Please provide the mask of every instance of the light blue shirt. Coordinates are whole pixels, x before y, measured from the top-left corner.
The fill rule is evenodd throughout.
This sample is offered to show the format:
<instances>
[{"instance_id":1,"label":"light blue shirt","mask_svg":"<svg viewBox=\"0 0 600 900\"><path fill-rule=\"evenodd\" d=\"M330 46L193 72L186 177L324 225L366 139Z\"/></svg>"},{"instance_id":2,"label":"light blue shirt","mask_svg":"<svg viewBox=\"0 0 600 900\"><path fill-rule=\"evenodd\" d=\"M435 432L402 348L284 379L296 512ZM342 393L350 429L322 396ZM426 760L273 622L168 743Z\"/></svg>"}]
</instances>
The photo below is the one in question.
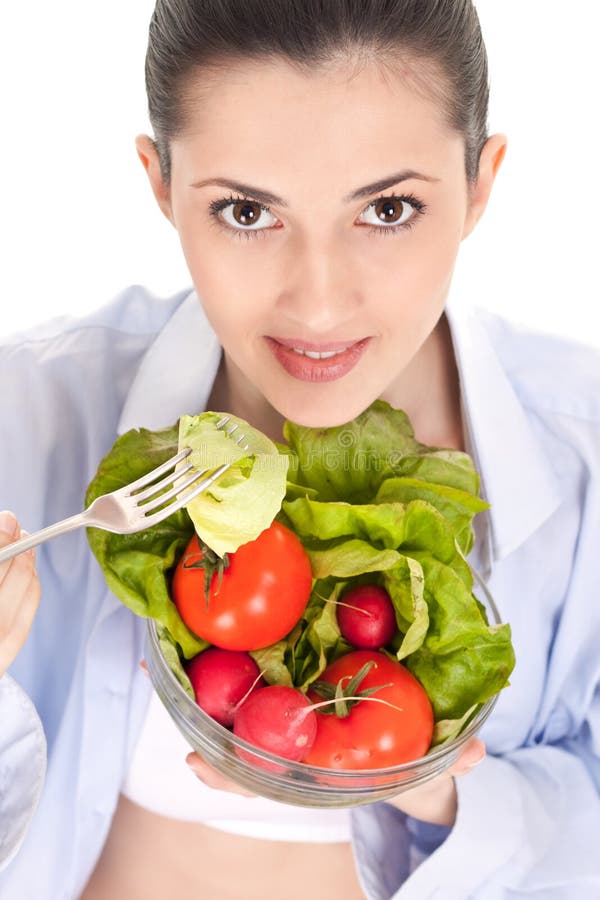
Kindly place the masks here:
<instances>
[{"instance_id":1,"label":"light blue shirt","mask_svg":"<svg viewBox=\"0 0 600 900\"><path fill-rule=\"evenodd\" d=\"M453 301L447 310L459 369L467 445L474 458L491 511L477 517L476 563L486 578L504 620L512 626L518 665L481 734L489 749L486 760L458 782L458 816L452 830L424 825L382 802L352 810L353 843L360 877L368 900L542 900L599 900L600 886L600 354L557 338L525 332L488 313L462 310ZM82 530L43 545L36 556L44 594L30 637L0 688L0 895L3 900L74 900L85 886L104 844L131 755L143 721L151 688L139 668L146 626L109 593ZM162 300L134 286L105 308L83 319L61 318L0 344L0 508L12 509L30 532L81 510L86 486L119 433L137 426L157 428L173 424L180 415L205 409L222 351L193 291ZM47 769L44 780L44 733L47 744Z\"/></svg>"}]
</instances>

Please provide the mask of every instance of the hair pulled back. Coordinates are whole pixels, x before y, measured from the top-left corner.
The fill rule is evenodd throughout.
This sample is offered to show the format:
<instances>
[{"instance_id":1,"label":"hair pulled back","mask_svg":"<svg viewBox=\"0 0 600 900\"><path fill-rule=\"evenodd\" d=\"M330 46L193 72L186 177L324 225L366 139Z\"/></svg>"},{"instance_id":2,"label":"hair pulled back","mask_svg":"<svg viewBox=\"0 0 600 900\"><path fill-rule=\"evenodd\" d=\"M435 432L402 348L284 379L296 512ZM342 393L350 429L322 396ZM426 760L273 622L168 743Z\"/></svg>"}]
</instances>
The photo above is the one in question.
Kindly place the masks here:
<instances>
[{"instance_id":1,"label":"hair pulled back","mask_svg":"<svg viewBox=\"0 0 600 900\"><path fill-rule=\"evenodd\" d=\"M185 92L190 76L243 60L261 61L276 57L311 72L348 54L349 58L371 57L391 67L394 61L424 62L430 89L441 105L448 127L464 137L466 178L471 184L476 180L480 153L486 139L489 92L487 56L478 17L471 0L157 0L150 24L145 70L149 112L164 181L170 181L170 142L186 129Z\"/></svg>"}]
</instances>

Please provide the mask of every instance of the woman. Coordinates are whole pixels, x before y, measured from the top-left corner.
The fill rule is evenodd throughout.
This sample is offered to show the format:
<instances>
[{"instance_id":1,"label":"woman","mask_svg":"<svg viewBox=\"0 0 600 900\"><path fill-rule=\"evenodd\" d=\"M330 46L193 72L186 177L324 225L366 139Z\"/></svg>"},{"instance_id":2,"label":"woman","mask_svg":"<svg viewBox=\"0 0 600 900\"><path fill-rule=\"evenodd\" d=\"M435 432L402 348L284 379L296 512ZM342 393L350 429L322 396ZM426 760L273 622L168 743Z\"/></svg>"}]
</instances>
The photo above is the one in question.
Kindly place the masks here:
<instances>
[{"instance_id":1,"label":"woman","mask_svg":"<svg viewBox=\"0 0 600 900\"><path fill-rule=\"evenodd\" d=\"M299 811L240 795L193 753L187 761L211 790L178 774L175 752L163 768L158 763L153 700L141 669L143 624L108 594L81 533L39 548L37 576L29 554L0 569L1 650L2 692L6 770L19 789L4 840L3 898L21 900L43 881L47 897L196 897L459 898L598 897L600 880L595 843L600 822L598 607L590 601L596 567L600 417L597 354L553 339L524 334L493 316L465 316L446 303L458 249L483 214L506 149L506 137L487 134L487 64L476 14L469 0L340 0L336 3L158 0L151 24L146 73L153 137L139 136L136 147L160 208L179 233L194 288L164 302L134 288L88 319L3 346L0 373L12 392L2 400L2 501L33 529L75 512L100 459L120 432L139 426L155 428L202 409L229 410L280 442L284 418L314 427L344 424L380 397L408 413L420 441L473 453L492 512L479 523L474 563L483 571L514 635L518 665L481 737L468 742L452 770L421 789L345 814ZM23 687L42 717L49 756L44 788L41 733ZM19 527L9 515L0 531L3 544L13 540Z\"/></svg>"}]
</instances>

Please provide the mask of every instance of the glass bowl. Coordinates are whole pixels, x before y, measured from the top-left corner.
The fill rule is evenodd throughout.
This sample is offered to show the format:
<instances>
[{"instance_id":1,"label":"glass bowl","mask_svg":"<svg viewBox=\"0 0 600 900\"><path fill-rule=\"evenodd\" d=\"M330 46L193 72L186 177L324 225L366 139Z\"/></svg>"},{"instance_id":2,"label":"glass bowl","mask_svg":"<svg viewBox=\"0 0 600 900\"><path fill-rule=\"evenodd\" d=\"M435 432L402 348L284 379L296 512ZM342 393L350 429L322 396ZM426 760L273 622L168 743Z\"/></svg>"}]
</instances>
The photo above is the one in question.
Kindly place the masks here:
<instances>
[{"instance_id":1,"label":"glass bowl","mask_svg":"<svg viewBox=\"0 0 600 900\"><path fill-rule=\"evenodd\" d=\"M388 768L368 770L336 770L292 762L257 748L236 736L205 713L185 691L168 666L159 647L155 621L149 618L147 628L146 661L153 686L173 720L193 750L197 751L211 766L227 778L254 793L273 800L304 807L325 808L343 808L382 800L418 786L440 774L455 762L463 745L479 730L494 708L498 694L483 704L459 736L411 762ZM475 594L486 608L489 620L496 624L500 623L499 613L483 581L475 572Z\"/></svg>"}]
</instances>

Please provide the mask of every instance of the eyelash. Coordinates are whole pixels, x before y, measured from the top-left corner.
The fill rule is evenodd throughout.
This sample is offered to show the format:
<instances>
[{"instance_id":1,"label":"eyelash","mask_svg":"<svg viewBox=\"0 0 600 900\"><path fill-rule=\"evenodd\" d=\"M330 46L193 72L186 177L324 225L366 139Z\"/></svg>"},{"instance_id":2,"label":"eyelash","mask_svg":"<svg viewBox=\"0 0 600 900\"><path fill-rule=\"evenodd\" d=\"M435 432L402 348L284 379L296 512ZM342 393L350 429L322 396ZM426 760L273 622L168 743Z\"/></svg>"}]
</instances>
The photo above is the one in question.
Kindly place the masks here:
<instances>
[{"instance_id":1,"label":"eyelash","mask_svg":"<svg viewBox=\"0 0 600 900\"><path fill-rule=\"evenodd\" d=\"M258 237L265 237L270 229L234 229L224 223L219 214L224 209L231 205L247 202L257 205L262 211L270 212L270 208L245 196L231 196L214 201L209 204L210 216L214 218L219 226L223 228L234 238L247 239ZM378 202L384 200L393 200L407 203L413 208L415 213L405 222L399 225L384 226L362 225L372 234L389 236L414 227L418 218L426 211L427 206L412 194L393 195L383 195L374 199L367 208L372 207Z\"/></svg>"}]
</instances>

